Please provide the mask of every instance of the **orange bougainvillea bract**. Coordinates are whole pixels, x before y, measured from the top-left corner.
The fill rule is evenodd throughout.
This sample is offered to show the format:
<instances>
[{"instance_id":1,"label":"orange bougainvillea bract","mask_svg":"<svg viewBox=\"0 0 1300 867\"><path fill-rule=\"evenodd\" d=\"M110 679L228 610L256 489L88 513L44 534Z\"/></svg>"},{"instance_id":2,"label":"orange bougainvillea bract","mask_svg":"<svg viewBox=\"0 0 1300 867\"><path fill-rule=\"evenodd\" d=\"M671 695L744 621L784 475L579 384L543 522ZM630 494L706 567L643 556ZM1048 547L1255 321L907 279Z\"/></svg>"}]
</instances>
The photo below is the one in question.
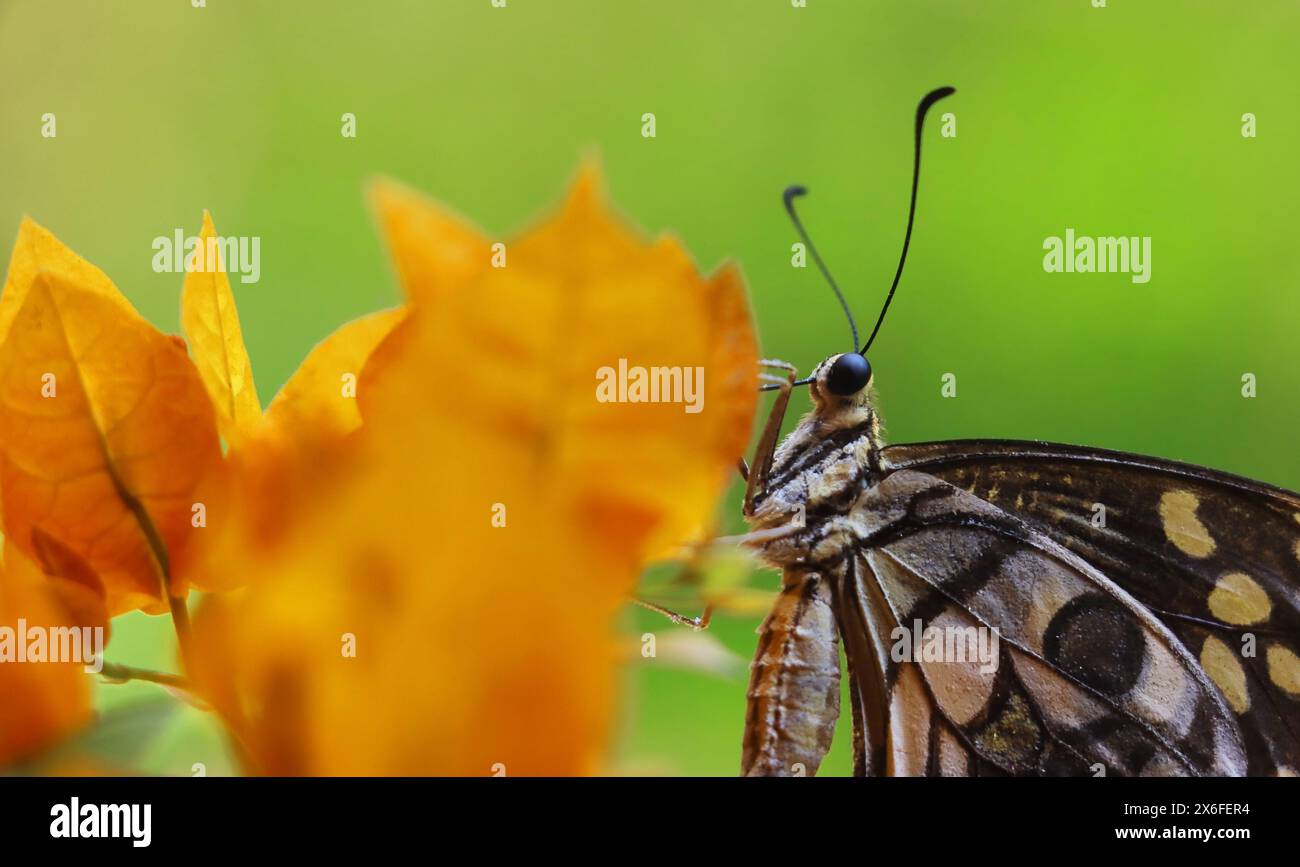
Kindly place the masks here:
<instances>
[{"instance_id":1,"label":"orange bougainvillea bract","mask_svg":"<svg viewBox=\"0 0 1300 867\"><path fill-rule=\"evenodd\" d=\"M498 242L423 196L387 180L371 187L374 205L408 304L345 324L316 347L262 413L229 280L213 262L184 277L182 315L188 346L145 323L106 278L30 221L24 223L0 310L0 467L5 534L53 580L69 563L84 564L102 588L108 612L163 610L193 586L210 590L183 640L185 676L227 727L245 772L284 774L579 774L606 769L620 654L615 621L646 561L701 534L744 447L755 402L755 345L740 275L730 266L704 278L674 239L645 242L610 211L596 171L587 168L553 217L518 237ZM630 366L691 371L694 402L611 400L597 388L605 372ZM58 381L55 401L40 394L46 371ZM208 505L203 523L191 520L200 501ZM200 239L216 236L205 213Z\"/></svg>"}]
</instances>

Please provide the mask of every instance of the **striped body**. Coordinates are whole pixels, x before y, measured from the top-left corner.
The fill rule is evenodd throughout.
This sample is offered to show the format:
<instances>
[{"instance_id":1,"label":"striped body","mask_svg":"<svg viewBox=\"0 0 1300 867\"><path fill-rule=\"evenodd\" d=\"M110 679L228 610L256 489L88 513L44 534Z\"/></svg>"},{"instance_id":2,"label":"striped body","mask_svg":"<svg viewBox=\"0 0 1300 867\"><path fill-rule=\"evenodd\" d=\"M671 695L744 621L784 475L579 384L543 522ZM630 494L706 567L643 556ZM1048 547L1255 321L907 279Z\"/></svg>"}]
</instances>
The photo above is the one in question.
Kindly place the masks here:
<instances>
[{"instance_id":1,"label":"striped body","mask_svg":"<svg viewBox=\"0 0 1300 867\"><path fill-rule=\"evenodd\" d=\"M742 764L748 776L814 775L830 745L840 704L840 671L839 646L830 585L814 573L792 573L797 579L784 587L773 609L759 629L760 638L748 692L749 706Z\"/></svg>"},{"instance_id":2,"label":"striped body","mask_svg":"<svg viewBox=\"0 0 1300 867\"><path fill-rule=\"evenodd\" d=\"M756 500L750 523L753 530L777 529L798 517L805 526L801 532L764 544L757 553L770 565L783 570L784 586L770 614L759 628L759 644L751 670L742 765L744 776L814 775L831 743L840 708L839 624L837 599L844 585L844 553L853 543L851 504L874 481L873 466L879 466L878 422L874 411L865 400L849 411L825 417L815 411L805 418L777 450L765 490Z\"/></svg>"}]
</instances>

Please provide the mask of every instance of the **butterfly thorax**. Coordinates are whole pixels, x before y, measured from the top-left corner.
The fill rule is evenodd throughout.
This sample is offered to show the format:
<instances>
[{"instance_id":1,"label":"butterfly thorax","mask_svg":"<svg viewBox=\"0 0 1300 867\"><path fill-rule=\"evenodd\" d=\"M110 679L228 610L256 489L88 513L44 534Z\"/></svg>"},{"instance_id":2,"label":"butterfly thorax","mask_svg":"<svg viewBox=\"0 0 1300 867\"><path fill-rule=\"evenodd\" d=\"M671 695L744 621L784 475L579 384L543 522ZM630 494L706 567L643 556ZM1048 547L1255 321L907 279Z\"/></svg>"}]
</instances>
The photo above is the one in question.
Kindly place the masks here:
<instances>
[{"instance_id":1,"label":"butterfly thorax","mask_svg":"<svg viewBox=\"0 0 1300 867\"><path fill-rule=\"evenodd\" d=\"M763 491L756 497L753 513L748 519L753 530L777 530L802 522L802 529L766 542L757 548L759 556L774 568L814 564L842 555L845 543L855 534L850 518L854 501L882 479L880 425L870 387L845 398L831 393L825 386L825 373L835 355L820 364L808 384L813 406L777 449Z\"/></svg>"}]
</instances>

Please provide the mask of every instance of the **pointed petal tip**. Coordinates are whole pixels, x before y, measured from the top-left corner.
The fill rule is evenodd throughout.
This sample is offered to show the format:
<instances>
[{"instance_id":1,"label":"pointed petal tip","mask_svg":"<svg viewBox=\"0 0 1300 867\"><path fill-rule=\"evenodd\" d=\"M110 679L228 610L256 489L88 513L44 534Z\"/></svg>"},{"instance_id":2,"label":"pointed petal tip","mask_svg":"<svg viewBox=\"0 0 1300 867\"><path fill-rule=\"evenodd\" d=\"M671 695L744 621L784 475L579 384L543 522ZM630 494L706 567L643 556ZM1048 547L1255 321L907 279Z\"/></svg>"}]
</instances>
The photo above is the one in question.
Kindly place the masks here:
<instances>
[{"instance_id":1,"label":"pointed petal tip","mask_svg":"<svg viewBox=\"0 0 1300 867\"><path fill-rule=\"evenodd\" d=\"M402 181L386 175L376 175L365 181L364 192L370 211L381 224L396 220L408 218L417 213L432 214L450 218L455 216L455 212L447 206L424 192Z\"/></svg>"},{"instance_id":2,"label":"pointed petal tip","mask_svg":"<svg viewBox=\"0 0 1300 867\"><path fill-rule=\"evenodd\" d=\"M602 164L598 156L593 154L584 157L581 162L568 191L563 209L567 213L605 213L609 211L606 193L606 186Z\"/></svg>"},{"instance_id":3,"label":"pointed petal tip","mask_svg":"<svg viewBox=\"0 0 1300 867\"><path fill-rule=\"evenodd\" d=\"M42 224L28 214L23 214L19 224L18 237L21 238L27 235L33 234L53 237L53 233Z\"/></svg>"},{"instance_id":4,"label":"pointed petal tip","mask_svg":"<svg viewBox=\"0 0 1300 867\"><path fill-rule=\"evenodd\" d=\"M717 283L738 283L744 285L743 271L736 261L728 259L723 261L709 276L710 282Z\"/></svg>"},{"instance_id":5,"label":"pointed petal tip","mask_svg":"<svg viewBox=\"0 0 1300 867\"><path fill-rule=\"evenodd\" d=\"M425 198L422 194L412 187L388 175L374 175L367 178L363 183L363 190L367 201L375 211L382 211L385 206L404 200L409 200L415 198Z\"/></svg>"}]
</instances>

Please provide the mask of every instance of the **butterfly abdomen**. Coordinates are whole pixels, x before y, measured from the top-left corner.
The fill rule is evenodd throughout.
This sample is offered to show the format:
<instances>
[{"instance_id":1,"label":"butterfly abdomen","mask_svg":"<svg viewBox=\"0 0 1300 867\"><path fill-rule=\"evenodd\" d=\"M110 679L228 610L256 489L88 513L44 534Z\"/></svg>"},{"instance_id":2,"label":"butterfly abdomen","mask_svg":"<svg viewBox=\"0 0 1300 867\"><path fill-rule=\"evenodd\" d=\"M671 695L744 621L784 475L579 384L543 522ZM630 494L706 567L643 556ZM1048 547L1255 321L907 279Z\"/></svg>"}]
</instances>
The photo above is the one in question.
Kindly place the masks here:
<instances>
[{"instance_id":1,"label":"butterfly abdomen","mask_svg":"<svg viewBox=\"0 0 1300 867\"><path fill-rule=\"evenodd\" d=\"M812 572L787 572L785 585L772 611L759 629L760 640L751 671L742 771L745 776L792 776L813 775L830 746L839 709L840 691L840 667L836 620L831 604L831 589L820 574Z\"/></svg>"}]
</instances>

